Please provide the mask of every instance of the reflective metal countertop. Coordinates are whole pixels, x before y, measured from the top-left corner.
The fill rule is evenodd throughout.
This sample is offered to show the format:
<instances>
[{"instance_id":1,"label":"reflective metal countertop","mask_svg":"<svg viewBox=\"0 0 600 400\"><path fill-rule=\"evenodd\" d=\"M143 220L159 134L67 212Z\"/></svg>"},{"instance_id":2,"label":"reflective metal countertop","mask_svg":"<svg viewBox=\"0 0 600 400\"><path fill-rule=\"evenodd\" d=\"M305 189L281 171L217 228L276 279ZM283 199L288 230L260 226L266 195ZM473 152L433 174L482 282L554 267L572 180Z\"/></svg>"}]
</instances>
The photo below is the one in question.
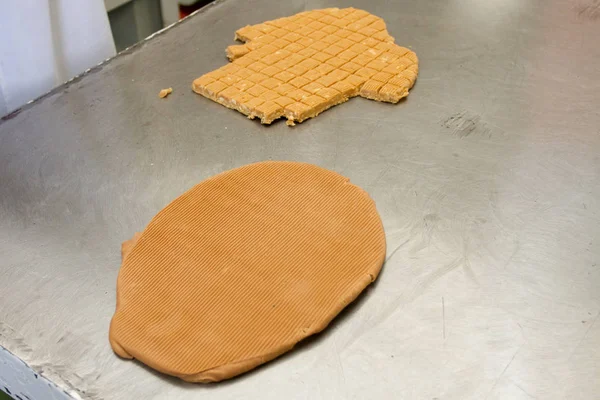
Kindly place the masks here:
<instances>
[{"instance_id":1,"label":"reflective metal countertop","mask_svg":"<svg viewBox=\"0 0 600 400\"><path fill-rule=\"evenodd\" d=\"M42 98L0 123L0 344L76 397L95 399L280 399L284 398L495 399L593 399L600 393L600 102L600 5L597 1L489 0L399 1L227 0L217 3ZM296 350L232 381L214 385L193 385L154 372L136 362L121 360L113 354L106 336L115 304L115 284L120 262L120 243L145 227L152 217L174 198L206 177L247 163L272 159L310 162L341 173L369 192L377 204L387 235L388 259L378 280L323 333L300 344ZM236 28L308 9L352 5L383 17L398 44L412 48L420 58L420 74L409 98L394 106L357 98L290 129L282 121L267 127L191 92L191 80L227 62L224 54ZM167 99L158 99L158 91L169 86L175 90Z\"/></svg>"}]
</instances>

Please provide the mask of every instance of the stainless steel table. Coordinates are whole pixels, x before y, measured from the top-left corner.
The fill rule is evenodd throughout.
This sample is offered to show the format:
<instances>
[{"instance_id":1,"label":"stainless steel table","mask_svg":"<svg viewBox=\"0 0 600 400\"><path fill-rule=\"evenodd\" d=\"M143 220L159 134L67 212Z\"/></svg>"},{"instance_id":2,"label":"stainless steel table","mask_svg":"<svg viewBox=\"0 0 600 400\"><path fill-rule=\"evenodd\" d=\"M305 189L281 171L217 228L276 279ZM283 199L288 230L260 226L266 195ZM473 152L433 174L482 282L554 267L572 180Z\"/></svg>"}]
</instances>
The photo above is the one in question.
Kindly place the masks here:
<instances>
[{"instance_id":1,"label":"stainless steel table","mask_svg":"<svg viewBox=\"0 0 600 400\"><path fill-rule=\"evenodd\" d=\"M600 5L597 1L475 0L415 1L355 0L347 4L315 0L224 0L208 8L26 107L0 124L0 344L75 397L94 399L283 399L366 399L597 399L600 392L600 50ZM115 303L115 284L120 262L120 243L144 227L162 207L197 182L219 172L248 163L271 159L306 161L337 171L367 190L376 202L387 233L388 259L378 281L324 333L299 345L297 350L235 380L217 385L192 385L156 373L137 363L116 358L106 338ZM420 75L408 99L394 106L355 98L291 129L281 122L267 127L190 92L191 80L225 63L224 51L236 28L308 9L345 5L359 7L383 17L398 43L413 48L420 58ZM168 99L157 99L158 90L172 85L175 91Z\"/></svg>"}]
</instances>

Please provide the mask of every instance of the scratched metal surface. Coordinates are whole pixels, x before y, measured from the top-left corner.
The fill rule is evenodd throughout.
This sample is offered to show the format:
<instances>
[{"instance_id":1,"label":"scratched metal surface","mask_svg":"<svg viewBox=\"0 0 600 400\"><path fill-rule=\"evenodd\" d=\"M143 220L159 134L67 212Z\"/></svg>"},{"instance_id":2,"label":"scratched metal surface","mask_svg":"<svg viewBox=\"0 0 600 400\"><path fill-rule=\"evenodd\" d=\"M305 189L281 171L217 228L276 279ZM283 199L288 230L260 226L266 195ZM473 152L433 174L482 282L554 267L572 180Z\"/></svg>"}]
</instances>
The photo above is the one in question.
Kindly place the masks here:
<instances>
[{"instance_id":1,"label":"scratched metal surface","mask_svg":"<svg viewBox=\"0 0 600 400\"><path fill-rule=\"evenodd\" d=\"M600 3L593 1L478 0L412 1L357 0L346 3L383 16L399 44L413 47L420 59L420 76L408 100L394 106L356 98L292 129L279 122L268 128L190 92L191 80L225 62L224 51L237 27L336 3L324 0L254 1L224 0L48 96L0 124L0 323L7 327L0 343L46 376L82 398L207 399L269 398L538 399L593 399L600 393L600 113ZM235 380L217 385L190 385L154 372L137 363L118 359L109 348L107 332L114 305L121 242L140 229L171 200L202 179L240 165L266 159L300 160L336 170L367 190L376 202L387 233L388 260L378 281L323 334L300 345L297 350ZM166 101L157 99L158 90L172 85L174 92Z\"/></svg>"}]
</instances>

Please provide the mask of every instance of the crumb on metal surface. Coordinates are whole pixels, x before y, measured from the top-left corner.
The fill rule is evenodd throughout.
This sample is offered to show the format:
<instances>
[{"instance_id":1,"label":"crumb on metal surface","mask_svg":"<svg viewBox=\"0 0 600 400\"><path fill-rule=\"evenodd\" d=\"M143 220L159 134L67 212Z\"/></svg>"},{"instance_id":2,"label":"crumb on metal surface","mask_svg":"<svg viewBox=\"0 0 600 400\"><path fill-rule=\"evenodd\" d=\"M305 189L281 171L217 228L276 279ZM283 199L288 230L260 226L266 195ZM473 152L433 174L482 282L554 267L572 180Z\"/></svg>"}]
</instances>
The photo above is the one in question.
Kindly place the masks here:
<instances>
[{"instance_id":1,"label":"crumb on metal surface","mask_svg":"<svg viewBox=\"0 0 600 400\"><path fill-rule=\"evenodd\" d=\"M171 88L166 88L168 89L164 89L160 90L159 94L159 98L164 98L166 97L173 92L173 89Z\"/></svg>"}]
</instances>

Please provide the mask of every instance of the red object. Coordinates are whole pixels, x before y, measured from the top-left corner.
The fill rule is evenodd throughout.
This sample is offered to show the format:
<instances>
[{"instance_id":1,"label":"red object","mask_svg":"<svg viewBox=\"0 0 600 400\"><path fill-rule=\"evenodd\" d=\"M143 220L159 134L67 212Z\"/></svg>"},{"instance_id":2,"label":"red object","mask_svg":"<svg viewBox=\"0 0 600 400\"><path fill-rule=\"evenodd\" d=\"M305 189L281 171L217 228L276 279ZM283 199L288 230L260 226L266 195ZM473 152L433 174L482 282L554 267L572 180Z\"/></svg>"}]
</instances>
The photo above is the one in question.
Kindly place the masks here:
<instances>
[{"instance_id":1,"label":"red object","mask_svg":"<svg viewBox=\"0 0 600 400\"><path fill-rule=\"evenodd\" d=\"M182 19L188 16L197 10L210 3L212 1L210 0L199 0L194 3L190 5L187 5L179 4L179 18Z\"/></svg>"}]
</instances>

